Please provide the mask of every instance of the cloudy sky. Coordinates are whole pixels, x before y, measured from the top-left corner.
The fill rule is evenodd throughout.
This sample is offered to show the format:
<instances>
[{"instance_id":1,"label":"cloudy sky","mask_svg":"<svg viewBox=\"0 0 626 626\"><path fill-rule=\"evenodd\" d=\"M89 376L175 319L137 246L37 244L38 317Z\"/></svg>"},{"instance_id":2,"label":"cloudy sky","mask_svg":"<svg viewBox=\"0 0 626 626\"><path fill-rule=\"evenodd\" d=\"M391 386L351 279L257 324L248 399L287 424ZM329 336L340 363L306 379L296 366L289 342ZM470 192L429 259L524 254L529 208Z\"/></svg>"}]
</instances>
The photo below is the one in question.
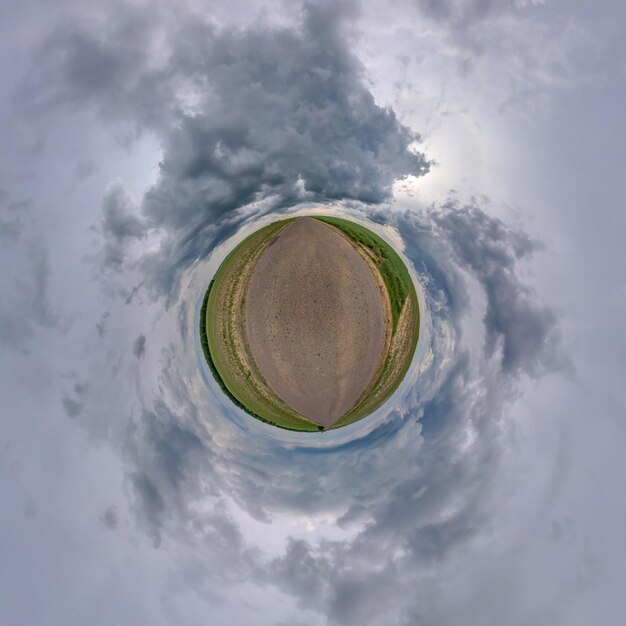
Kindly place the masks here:
<instances>
[{"instance_id":1,"label":"cloudy sky","mask_svg":"<svg viewBox=\"0 0 626 626\"><path fill-rule=\"evenodd\" d=\"M449 626L622 626L626 607L625 391L626 234L626 6L619 0L426 0L282 2L278 0L0 2L0 624L18 625ZM423 313L420 343L411 371L397 393L375 415L337 432L304 435L271 428L240 412L221 394L205 365L196 332L199 305L211 275L237 240L280 215L338 213L366 223L401 250L417 281Z\"/></svg>"}]
</instances>

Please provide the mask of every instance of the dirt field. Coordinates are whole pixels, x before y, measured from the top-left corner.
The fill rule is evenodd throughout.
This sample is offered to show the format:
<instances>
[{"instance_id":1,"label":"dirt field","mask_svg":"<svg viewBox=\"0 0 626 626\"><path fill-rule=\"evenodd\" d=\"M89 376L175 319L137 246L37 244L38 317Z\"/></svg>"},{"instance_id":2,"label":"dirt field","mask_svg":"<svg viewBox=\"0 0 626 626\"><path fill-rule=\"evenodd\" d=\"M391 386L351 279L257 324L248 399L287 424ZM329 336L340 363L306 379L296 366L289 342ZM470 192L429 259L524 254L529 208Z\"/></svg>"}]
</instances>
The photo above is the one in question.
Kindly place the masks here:
<instances>
[{"instance_id":1,"label":"dirt field","mask_svg":"<svg viewBox=\"0 0 626 626\"><path fill-rule=\"evenodd\" d=\"M248 281L258 258L280 230L286 227L290 220L282 220L260 229L238 244L221 265L205 296L204 313L201 325L201 341L207 362L216 381L235 404L259 419L283 428L300 431L318 431L317 425L301 416L278 397L268 386L250 353L245 334L245 321L243 313Z\"/></svg>"},{"instance_id":2,"label":"dirt field","mask_svg":"<svg viewBox=\"0 0 626 626\"><path fill-rule=\"evenodd\" d=\"M385 355L385 329L387 314L384 297L369 265L347 240L333 229L313 218L303 217L292 221L262 253L252 272L245 301L246 333L252 355L267 383L281 399L303 416L327 428L352 409L371 383Z\"/></svg>"}]
</instances>

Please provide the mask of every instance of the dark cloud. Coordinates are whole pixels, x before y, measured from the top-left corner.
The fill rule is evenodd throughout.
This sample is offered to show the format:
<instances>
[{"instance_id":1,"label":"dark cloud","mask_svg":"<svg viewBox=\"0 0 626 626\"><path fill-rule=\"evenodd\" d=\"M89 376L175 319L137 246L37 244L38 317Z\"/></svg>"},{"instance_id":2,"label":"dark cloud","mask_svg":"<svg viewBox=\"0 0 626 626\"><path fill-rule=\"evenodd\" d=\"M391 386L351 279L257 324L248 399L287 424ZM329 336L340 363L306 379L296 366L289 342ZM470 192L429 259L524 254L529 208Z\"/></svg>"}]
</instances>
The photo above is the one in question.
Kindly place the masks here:
<instances>
[{"instance_id":1,"label":"dark cloud","mask_svg":"<svg viewBox=\"0 0 626 626\"><path fill-rule=\"evenodd\" d=\"M145 354L146 338L144 334L140 334L133 343L133 355L139 359L143 358Z\"/></svg>"},{"instance_id":2,"label":"dark cloud","mask_svg":"<svg viewBox=\"0 0 626 626\"><path fill-rule=\"evenodd\" d=\"M533 296L532 290L519 279L515 271L516 264L536 251L540 245L522 232L509 229L501 220L490 216L475 206L459 206L449 204L441 210L432 212L432 219L447 237L460 265L465 266L480 283L485 292L487 304L484 326L487 332L486 351L488 357L499 352L503 371L508 374L525 373L534 376L565 365L563 356L559 346L558 329L554 312L538 302Z\"/></svg>"},{"instance_id":3,"label":"dark cloud","mask_svg":"<svg viewBox=\"0 0 626 626\"><path fill-rule=\"evenodd\" d=\"M77 417L82 411L84 407L83 403L70 396L66 394L62 398L61 402L64 409L67 415L72 418Z\"/></svg>"},{"instance_id":4,"label":"dark cloud","mask_svg":"<svg viewBox=\"0 0 626 626\"><path fill-rule=\"evenodd\" d=\"M86 395L89 390L90 386L88 382L82 382L78 381L73 386L72 390L63 394L61 400L61 404L66 414L71 418L76 418L84 412Z\"/></svg>"},{"instance_id":5,"label":"dark cloud","mask_svg":"<svg viewBox=\"0 0 626 626\"><path fill-rule=\"evenodd\" d=\"M16 216L7 216L7 218L0 217L0 241L5 247L16 241L21 236L24 231L24 225L22 220Z\"/></svg>"},{"instance_id":6,"label":"dark cloud","mask_svg":"<svg viewBox=\"0 0 626 626\"><path fill-rule=\"evenodd\" d=\"M168 293L182 270L207 253L218 235L220 219L258 200L272 198L272 207L286 206L300 200L354 200L376 204L390 198L392 182L409 175L420 176L429 170L428 160L412 149L419 136L398 121L392 110L377 105L365 82L362 67L350 49L342 21L354 11L350 3L306 4L299 28L282 28L261 23L247 29L218 28L196 16L179 16L165 33L155 31L153 21L129 11L127 16L119 15L96 30L64 28L45 44L46 63L34 71L21 96L28 108L49 109L60 102L92 104L108 117L155 131L164 145L159 180L146 195L141 208L150 226L163 232L162 250L145 260L144 267L152 284ZM129 198L118 185L108 192L104 203L105 267L120 269L127 241L143 236L145 225L134 215ZM166 53L155 68L155 59L145 56L154 37L167 38ZM177 94L185 92L190 102Z\"/></svg>"},{"instance_id":7,"label":"dark cloud","mask_svg":"<svg viewBox=\"0 0 626 626\"><path fill-rule=\"evenodd\" d=\"M93 104L104 119L130 123L136 132L145 127L159 125L164 111L163 102L173 98L172 85L167 74L159 70L149 71L151 46L155 41L158 22L159 10L146 11L144 7L120 4L117 11L110 12L107 18L99 23L95 18L90 22L67 21L46 38L41 45L32 68L16 95L15 106L24 113L39 116L48 114L50 110L70 105Z\"/></svg>"},{"instance_id":8,"label":"dark cloud","mask_svg":"<svg viewBox=\"0 0 626 626\"><path fill-rule=\"evenodd\" d=\"M327 581L332 569L325 560L313 557L310 546L304 541L291 539L288 543L285 555L275 560L272 564L272 569L271 573L275 581L280 586L299 598L301 606L308 608L317 608L322 600Z\"/></svg>"},{"instance_id":9,"label":"dark cloud","mask_svg":"<svg viewBox=\"0 0 626 626\"><path fill-rule=\"evenodd\" d=\"M18 214L23 214L30 210L32 206L32 199L28 198L26 199L21 199L12 201L7 203L6 207L9 213Z\"/></svg>"},{"instance_id":10,"label":"dark cloud","mask_svg":"<svg viewBox=\"0 0 626 626\"><path fill-rule=\"evenodd\" d=\"M48 292L51 273L48 251L40 239L30 237L22 241L18 245L0 250L2 261L16 270L3 275L1 287L5 295L0 303L0 345L7 348L18 349L28 346L34 334L39 330L46 330L55 326L60 320L51 305ZM18 263L16 254L24 257Z\"/></svg>"},{"instance_id":11,"label":"dark cloud","mask_svg":"<svg viewBox=\"0 0 626 626\"><path fill-rule=\"evenodd\" d=\"M164 515L176 516L182 512L198 486L193 479L206 474L210 456L203 442L190 426L185 425L178 414L172 412L164 402L160 400L153 411L144 411L138 423L130 425L126 434L126 452L136 469L131 474L131 480L137 499L138 511L146 529L153 538L156 544L160 543Z\"/></svg>"},{"instance_id":12,"label":"dark cloud","mask_svg":"<svg viewBox=\"0 0 626 626\"><path fill-rule=\"evenodd\" d=\"M99 519L103 526L109 530L115 530L119 524L118 514L115 506L108 506L102 514Z\"/></svg>"},{"instance_id":13,"label":"dark cloud","mask_svg":"<svg viewBox=\"0 0 626 626\"><path fill-rule=\"evenodd\" d=\"M156 547L175 545L177 549L188 546L179 576L181 588L194 592L212 604L223 602L223 592L235 582L246 583L257 578L262 568L257 551L249 548L241 530L224 502L225 492L220 487L221 479L214 466L217 450L198 420L193 406L186 405L181 412L176 412L160 400L153 411L144 411L138 420L126 429L122 450L128 465L128 478L134 498L134 509L137 522Z\"/></svg>"},{"instance_id":14,"label":"dark cloud","mask_svg":"<svg viewBox=\"0 0 626 626\"><path fill-rule=\"evenodd\" d=\"M105 311L102 315L99 321L96 325L96 329L100 338L104 336L107 326L107 321L110 316L110 311Z\"/></svg>"},{"instance_id":15,"label":"dark cloud","mask_svg":"<svg viewBox=\"0 0 626 626\"><path fill-rule=\"evenodd\" d=\"M137 208L135 203L128 192L120 182L114 182L109 188L103 200L103 218L101 227L104 235L105 243L102 253L102 259L101 266L105 269L121 271L127 248L129 243L143 238L146 232L146 226L137 214Z\"/></svg>"},{"instance_id":16,"label":"dark cloud","mask_svg":"<svg viewBox=\"0 0 626 626\"><path fill-rule=\"evenodd\" d=\"M19 349L32 334L32 326L27 319L19 315L11 314L10 312L0 311L0 344L4 348Z\"/></svg>"},{"instance_id":17,"label":"dark cloud","mask_svg":"<svg viewBox=\"0 0 626 626\"><path fill-rule=\"evenodd\" d=\"M137 473L131 476L131 483L140 508L141 515L141 519L145 520L148 533L152 536L156 547L160 546L161 536L162 516L165 510L165 504L162 496L158 489L150 479L144 474Z\"/></svg>"}]
</instances>

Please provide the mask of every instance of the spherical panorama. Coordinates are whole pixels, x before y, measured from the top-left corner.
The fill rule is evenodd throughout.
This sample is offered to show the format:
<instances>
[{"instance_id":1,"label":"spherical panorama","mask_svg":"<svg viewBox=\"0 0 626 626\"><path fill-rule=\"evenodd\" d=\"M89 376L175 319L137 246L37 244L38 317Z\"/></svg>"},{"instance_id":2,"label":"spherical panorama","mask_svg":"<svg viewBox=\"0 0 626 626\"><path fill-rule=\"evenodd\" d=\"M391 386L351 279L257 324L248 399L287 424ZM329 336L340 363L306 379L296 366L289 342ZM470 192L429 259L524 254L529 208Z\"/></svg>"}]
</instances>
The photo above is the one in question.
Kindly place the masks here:
<instances>
[{"instance_id":1,"label":"spherical panorama","mask_svg":"<svg viewBox=\"0 0 626 626\"><path fill-rule=\"evenodd\" d=\"M335 217L303 216L270 223L246 238L224 260L207 289L200 313L200 336L204 354L215 380L237 406L264 422L296 431L317 431L349 425L371 414L393 394L409 368L419 337L419 309L415 286L403 261L389 243L359 223Z\"/></svg>"}]
</instances>

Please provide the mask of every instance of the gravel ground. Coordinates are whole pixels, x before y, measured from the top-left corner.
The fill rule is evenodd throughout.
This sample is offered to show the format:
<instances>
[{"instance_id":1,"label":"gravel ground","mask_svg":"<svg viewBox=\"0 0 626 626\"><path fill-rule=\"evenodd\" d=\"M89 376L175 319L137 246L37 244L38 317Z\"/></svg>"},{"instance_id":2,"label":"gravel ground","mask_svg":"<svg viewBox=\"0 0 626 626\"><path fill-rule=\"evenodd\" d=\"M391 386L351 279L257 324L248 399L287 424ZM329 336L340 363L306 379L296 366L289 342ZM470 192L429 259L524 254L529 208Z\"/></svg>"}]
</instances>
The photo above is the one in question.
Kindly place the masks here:
<instances>
[{"instance_id":1,"label":"gravel ground","mask_svg":"<svg viewBox=\"0 0 626 626\"><path fill-rule=\"evenodd\" d=\"M261 255L251 276L245 305L246 332L253 357L267 382L284 401L305 417L325 427L331 426L354 406L371 381L383 356L386 314L382 293L368 264L344 238L330 227L313 218L303 217L295 220L285 228Z\"/></svg>"}]
</instances>

